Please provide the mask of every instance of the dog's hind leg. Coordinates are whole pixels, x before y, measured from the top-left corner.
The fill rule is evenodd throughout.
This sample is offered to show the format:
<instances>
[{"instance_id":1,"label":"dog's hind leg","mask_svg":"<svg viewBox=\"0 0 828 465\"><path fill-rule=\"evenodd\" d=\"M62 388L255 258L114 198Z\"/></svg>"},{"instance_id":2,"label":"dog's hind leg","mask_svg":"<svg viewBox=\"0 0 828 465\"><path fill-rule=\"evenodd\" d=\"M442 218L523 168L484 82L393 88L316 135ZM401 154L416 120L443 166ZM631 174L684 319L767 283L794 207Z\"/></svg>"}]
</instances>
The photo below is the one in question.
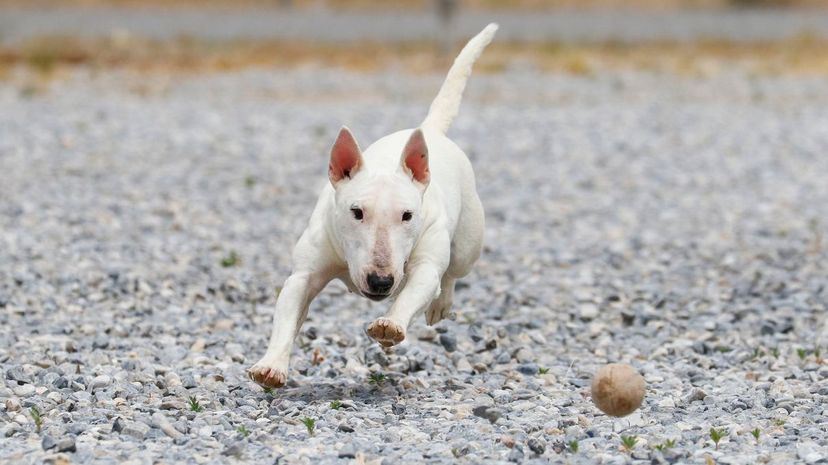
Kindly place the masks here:
<instances>
[{"instance_id":1,"label":"dog's hind leg","mask_svg":"<svg viewBox=\"0 0 828 465\"><path fill-rule=\"evenodd\" d=\"M476 193L473 185L466 187L464 205L455 235L455 239L451 242L451 256L448 268L441 280L441 292L438 298L434 300L425 314L427 325L433 325L449 316L453 302L456 280L468 274L480 255L482 249L484 225L484 214L482 205Z\"/></svg>"},{"instance_id":2,"label":"dog's hind leg","mask_svg":"<svg viewBox=\"0 0 828 465\"><path fill-rule=\"evenodd\" d=\"M428 325L433 325L444 319L448 318L452 306L456 279L452 277L446 271L441 280L441 290L440 294L431 304L425 315L426 321Z\"/></svg>"}]
</instances>

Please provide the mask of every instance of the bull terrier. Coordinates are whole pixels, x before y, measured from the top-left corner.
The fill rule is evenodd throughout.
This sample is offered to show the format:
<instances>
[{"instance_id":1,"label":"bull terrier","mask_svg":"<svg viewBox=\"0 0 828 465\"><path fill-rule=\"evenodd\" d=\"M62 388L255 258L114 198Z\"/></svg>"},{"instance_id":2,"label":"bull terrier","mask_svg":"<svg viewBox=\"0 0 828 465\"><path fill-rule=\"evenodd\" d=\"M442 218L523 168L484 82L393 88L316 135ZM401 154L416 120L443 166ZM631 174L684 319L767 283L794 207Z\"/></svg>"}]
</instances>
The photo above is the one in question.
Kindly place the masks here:
<instances>
[{"instance_id":1,"label":"bull terrier","mask_svg":"<svg viewBox=\"0 0 828 465\"><path fill-rule=\"evenodd\" d=\"M389 310L367 327L367 334L387 348L403 341L412 318L423 311L428 325L432 325L447 317L452 304L456 280L468 274L480 255L484 231L484 211L477 193L472 166L467 156L445 133L458 112L462 95L474 63L492 39L499 26L490 24L467 44L455 60L425 119L419 128L402 130L381 138L363 152L347 127L342 127L331 150L328 171L329 179L319 197L307 227L296 244L292 255L293 271L285 282L276 302L273 327L266 353L247 373L252 380L265 387L285 386L293 342L306 318L310 302L332 279L339 279L352 291L375 301L396 298Z\"/></svg>"}]
</instances>

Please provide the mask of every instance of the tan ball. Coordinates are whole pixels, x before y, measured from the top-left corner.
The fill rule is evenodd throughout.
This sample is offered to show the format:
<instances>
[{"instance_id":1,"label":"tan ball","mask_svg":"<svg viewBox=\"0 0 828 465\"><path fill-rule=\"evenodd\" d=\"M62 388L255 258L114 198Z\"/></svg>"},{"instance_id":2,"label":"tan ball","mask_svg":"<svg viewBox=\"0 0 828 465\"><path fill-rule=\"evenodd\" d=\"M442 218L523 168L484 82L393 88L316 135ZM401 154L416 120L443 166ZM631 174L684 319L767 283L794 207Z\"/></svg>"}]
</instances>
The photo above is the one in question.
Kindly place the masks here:
<instances>
[{"instance_id":1,"label":"tan ball","mask_svg":"<svg viewBox=\"0 0 828 465\"><path fill-rule=\"evenodd\" d=\"M642 403L645 393L645 380L631 365L614 363L605 366L598 370L592 382L591 390L593 401L599 409L610 416L623 417L635 411Z\"/></svg>"}]
</instances>

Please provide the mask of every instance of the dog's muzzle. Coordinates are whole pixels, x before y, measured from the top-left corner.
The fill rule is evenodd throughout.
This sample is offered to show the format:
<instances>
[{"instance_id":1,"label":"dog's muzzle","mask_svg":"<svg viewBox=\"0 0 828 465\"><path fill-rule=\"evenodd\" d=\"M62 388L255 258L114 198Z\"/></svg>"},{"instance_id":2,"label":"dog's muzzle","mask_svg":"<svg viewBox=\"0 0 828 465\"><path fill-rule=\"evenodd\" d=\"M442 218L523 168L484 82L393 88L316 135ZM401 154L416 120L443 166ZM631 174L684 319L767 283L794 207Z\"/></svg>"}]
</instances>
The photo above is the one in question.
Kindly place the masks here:
<instances>
[{"instance_id":1,"label":"dog's muzzle","mask_svg":"<svg viewBox=\"0 0 828 465\"><path fill-rule=\"evenodd\" d=\"M365 295L373 300L381 300L389 296L394 284L394 277L391 275L381 276L374 272L368 274L366 280L368 289Z\"/></svg>"}]
</instances>

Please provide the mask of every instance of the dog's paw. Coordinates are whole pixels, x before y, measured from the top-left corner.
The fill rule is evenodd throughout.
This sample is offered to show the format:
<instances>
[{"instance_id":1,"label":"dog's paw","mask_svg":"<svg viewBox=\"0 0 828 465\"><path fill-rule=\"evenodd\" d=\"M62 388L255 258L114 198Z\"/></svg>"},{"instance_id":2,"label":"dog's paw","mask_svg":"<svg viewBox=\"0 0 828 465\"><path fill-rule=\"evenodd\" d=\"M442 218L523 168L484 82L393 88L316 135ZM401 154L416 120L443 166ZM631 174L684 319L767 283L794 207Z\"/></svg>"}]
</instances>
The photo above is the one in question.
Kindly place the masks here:
<instances>
[{"instance_id":1,"label":"dog's paw","mask_svg":"<svg viewBox=\"0 0 828 465\"><path fill-rule=\"evenodd\" d=\"M273 368L263 364L261 362L248 369L247 374L250 379L263 387L272 388L276 388L283 387L287 381L287 370L277 368Z\"/></svg>"},{"instance_id":2,"label":"dog's paw","mask_svg":"<svg viewBox=\"0 0 828 465\"><path fill-rule=\"evenodd\" d=\"M387 318L379 318L369 325L367 329L367 334L385 347L391 347L403 341L405 337L405 329L400 325Z\"/></svg>"},{"instance_id":3,"label":"dog's paw","mask_svg":"<svg viewBox=\"0 0 828 465\"><path fill-rule=\"evenodd\" d=\"M451 304L446 304L439 300L435 300L425 314L426 322L428 325L432 326L449 317Z\"/></svg>"}]
</instances>

